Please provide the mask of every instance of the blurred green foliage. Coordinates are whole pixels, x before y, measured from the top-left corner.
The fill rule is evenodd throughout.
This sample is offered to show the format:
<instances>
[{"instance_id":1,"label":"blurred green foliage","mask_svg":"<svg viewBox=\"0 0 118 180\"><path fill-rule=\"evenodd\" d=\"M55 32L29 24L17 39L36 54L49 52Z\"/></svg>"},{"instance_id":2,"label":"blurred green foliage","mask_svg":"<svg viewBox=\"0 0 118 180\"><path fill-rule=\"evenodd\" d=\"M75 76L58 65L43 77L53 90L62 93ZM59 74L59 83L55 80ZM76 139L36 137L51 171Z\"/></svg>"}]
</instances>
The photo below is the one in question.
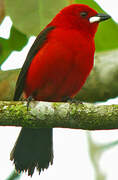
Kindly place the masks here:
<instances>
[{"instance_id":1,"label":"blurred green foliage","mask_svg":"<svg viewBox=\"0 0 118 180\"><path fill-rule=\"evenodd\" d=\"M102 51L114 49L118 48L118 26L112 19L105 22L100 23L98 30L95 37L96 51ZM108 13L101 9L101 7L93 0L75 0L75 3L85 4L88 5L97 11L97 12L102 13Z\"/></svg>"},{"instance_id":2,"label":"blurred green foliage","mask_svg":"<svg viewBox=\"0 0 118 180\"><path fill-rule=\"evenodd\" d=\"M19 174L14 170L9 176L6 180L16 180L20 179L21 175Z\"/></svg>"},{"instance_id":3,"label":"blurred green foliage","mask_svg":"<svg viewBox=\"0 0 118 180\"><path fill-rule=\"evenodd\" d=\"M41 30L41 29L45 27L57 13L58 12L65 6L69 4L67 0L24 0L5 0L5 2L6 14L10 16L12 20L15 27L20 31L28 36L34 35L37 36Z\"/></svg>"},{"instance_id":4,"label":"blurred green foliage","mask_svg":"<svg viewBox=\"0 0 118 180\"><path fill-rule=\"evenodd\" d=\"M27 36L18 31L13 25L10 32L10 36L9 39L5 39L0 37L0 66L10 54L11 52L17 50L15 51L20 51L27 43L28 39Z\"/></svg>"},{"instance_id":5,"label":"blurred green foliage","mask_svg":"<svg viewBox=\"0 0 118 180\"><path fill-rule=\"evenodd\" d=\"M79 3L86 4L93 8L99 12L104 12L96 2L92 0L72 0L74 1L68 0L34 0L36 1L28 0L5 0L5 7L6 15L9 15L13 22L13 26L11 30L10 38L6 39L0 38L0 65L2 64L11 53L13 50L20 51L25 46L28 40L29 36L34 35L38 35L42 28L44 28L59 11L61 9L70 3ZM103 51L107 50L116 49L118 46L118 26L113 20L109 20L109 21L101 23L95 38L96 46L96 51Z\"/></svg>"},{"instance_id":6,"label":"blurred green foliage","mask_svg":"<svg viewBox=\"0 0 118 180\"><path fill-rule=\"evenodd\" d=\"M104 171L103 173L102 170L100 167L100 161L103 154L105 152L111 148L115 148L113 147L118 146L118 141L114 141L109 143L101 144L95 143L90 132L88 130L87 133L88 144L89 152L89 156L93 166L95 174L95 180L107 180L107 176Z\"/></svg>"}]
</instances>

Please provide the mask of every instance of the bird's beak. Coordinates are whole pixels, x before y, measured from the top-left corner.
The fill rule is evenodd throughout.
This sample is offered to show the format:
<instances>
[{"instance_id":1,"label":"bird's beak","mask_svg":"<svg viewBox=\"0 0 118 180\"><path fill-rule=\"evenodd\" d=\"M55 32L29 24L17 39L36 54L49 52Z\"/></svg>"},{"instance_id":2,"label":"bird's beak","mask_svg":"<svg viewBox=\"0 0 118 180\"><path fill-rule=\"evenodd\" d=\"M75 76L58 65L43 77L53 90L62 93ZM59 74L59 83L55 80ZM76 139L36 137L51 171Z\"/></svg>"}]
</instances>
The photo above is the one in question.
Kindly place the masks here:
<instances>
[{"instance_id":1,"label":"bird's beak","mask_svg":"<svg viewBox=\"0 0 118 180\"><path fill-rule=\"evenodd\" d=\"M89 18L89 22L91 23L104 21L112 17L106 14L99 13L95 16L93 16Z\"/></svg>"}]
</instances>

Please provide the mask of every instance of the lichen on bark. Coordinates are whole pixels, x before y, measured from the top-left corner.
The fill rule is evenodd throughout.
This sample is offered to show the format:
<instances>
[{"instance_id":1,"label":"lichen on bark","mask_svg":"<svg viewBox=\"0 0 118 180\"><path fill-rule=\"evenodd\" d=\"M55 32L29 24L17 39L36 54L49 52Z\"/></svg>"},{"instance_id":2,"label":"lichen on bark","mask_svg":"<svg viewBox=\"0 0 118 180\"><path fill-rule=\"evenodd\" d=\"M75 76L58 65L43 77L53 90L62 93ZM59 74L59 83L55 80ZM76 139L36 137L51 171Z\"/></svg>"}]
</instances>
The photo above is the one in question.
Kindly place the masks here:
<instances>
[{"instance_id":1,"label":"lichen on bark","mask_svg":"<svg viewBox=\"0 0 118 180\"><path fill-rule=\"evenodd\" d=\"M27 109L26 102L9 102L11 101L3 102L1 100L0 105L0 126L17 126L33 128L57 128L55 127L68 128L78 129L91 130L112 129L114 129L118 128L118 105L102 105L100 106L87 103L82 104L68 103L60 103L38 102L31 102L28 112Z\"/></svg>"}]
</instances>

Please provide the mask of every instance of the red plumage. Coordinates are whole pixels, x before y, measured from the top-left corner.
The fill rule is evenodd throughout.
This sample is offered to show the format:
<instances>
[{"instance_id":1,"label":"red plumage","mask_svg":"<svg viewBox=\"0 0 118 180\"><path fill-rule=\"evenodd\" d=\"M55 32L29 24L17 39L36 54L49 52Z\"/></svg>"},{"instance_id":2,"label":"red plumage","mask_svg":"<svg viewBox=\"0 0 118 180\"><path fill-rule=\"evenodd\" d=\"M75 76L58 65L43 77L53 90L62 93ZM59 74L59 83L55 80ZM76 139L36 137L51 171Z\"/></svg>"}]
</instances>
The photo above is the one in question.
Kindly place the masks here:
<instances>
[{"instance_id":1,"label":"red plumage","mask_svg":"<svg viewBox=\"0 0 118 180\"><path fill-rule=\"evenodd\" d=\"M52 26L57 27L48 33L46 41L38 53L34 57L27 74L24 91L27 97L34 93L34 97L36 100L55 101L62 101L63 98L68 97L72 97L80 90L84 83L92 68L93 64L95 47L94 46L94 36L97 29L98 23L90 24L88 18L97 14L97 12L89 8L88 17L83 19L79 13L79 12L84 11L88 11L88 6L82 5L72 5L68 10L68 6L62 10L52 21L47 27Z\"/></svg>"},{"instance_id":2,"label":"red plumage","mask_svg":"<svg viewBox=\"0 0 118 180\"><path fill-rule=\"evenodd\" d=\"M27 97L34 93L34 97L36 100L55 101L62 101L63 98L67 96L69 97L73 97L80 89L84 83L91 69L92 69L94 56L94 42L92 38L90 37L83 36L78 30L74 29L68 30L61 28L56 28L48 34L47 39L47 41L41 49L36 55L33 59L33 60L28 70L27 76L26 79L24 91L25 91Z\"/></svg>"},{"instance_id":3,"label":"red plumage","mask_svg":"<svg viewBox=\"0 0 118 180\"><path fill-rule=\"evenodd\" d=\"M96 11L85 5L74 4L74 5L69 6L60 11L41 33L37 37L28 54L17 81L15 93L14 100L18 100L23 92L27 98L31 95L35 100L44 101L62 101L65 99L71 98L76 95L84 84L93 66L95 46L94 45L94 37L98 26L98 22L108 19L110 16L96 13ZM48 168L49 164L53 162L52 137L52 129L42 129L38 130L34 129L23 128L17 141L11 153L11 160L14 160L16 170L20 172L23 171L28 171L28 175L32 175L36 166L39 171Z\"/></svg>"}]
</instances>

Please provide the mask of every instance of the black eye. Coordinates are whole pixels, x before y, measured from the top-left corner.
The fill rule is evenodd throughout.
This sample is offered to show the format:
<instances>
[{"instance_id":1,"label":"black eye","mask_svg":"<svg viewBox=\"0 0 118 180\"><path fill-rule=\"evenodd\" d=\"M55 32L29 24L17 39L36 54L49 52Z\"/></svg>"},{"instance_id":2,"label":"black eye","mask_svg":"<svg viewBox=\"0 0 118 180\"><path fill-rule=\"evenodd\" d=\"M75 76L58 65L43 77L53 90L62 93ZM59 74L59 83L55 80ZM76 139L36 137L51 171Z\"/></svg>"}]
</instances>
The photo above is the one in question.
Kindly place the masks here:
<instances>
[{"instance_id":1,"label":"black eye","mask_svg":"<svg viewBox=\"0 0 118 180\"><path fill-rule=\"evenodd\" d=\"M80 16L84 17L83 18L87 16L89 14L86 12L82 12L81 11Z\"/></svg>"}]
</instances>

